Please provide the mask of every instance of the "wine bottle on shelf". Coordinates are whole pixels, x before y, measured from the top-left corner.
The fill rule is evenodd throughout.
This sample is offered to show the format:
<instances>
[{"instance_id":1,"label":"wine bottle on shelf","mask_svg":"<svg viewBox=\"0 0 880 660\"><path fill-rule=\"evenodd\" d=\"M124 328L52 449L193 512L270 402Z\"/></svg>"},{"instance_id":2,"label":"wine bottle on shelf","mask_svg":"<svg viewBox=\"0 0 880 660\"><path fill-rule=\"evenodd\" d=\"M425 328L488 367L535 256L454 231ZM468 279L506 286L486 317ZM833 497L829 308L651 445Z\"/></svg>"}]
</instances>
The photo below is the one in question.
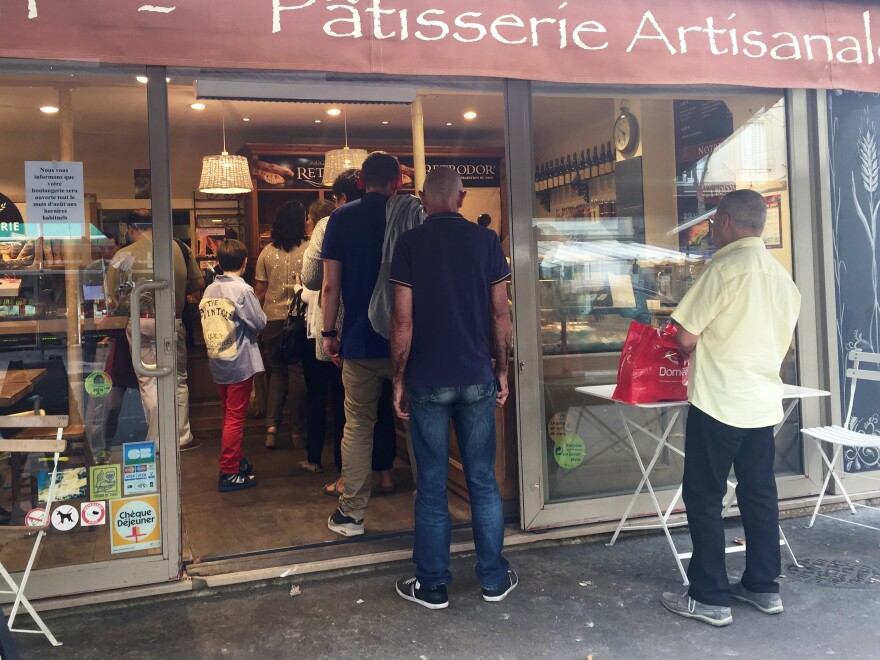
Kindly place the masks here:
<instances>
[{"instance_id":1,"label":"wine bottle on shelf","mask_svg":"<svg viewBox=\"0 0 880 660\"><path fill-rule=\"evenodd\" d=\"M540 189L539 181L540 183L540 168L536 164L534 174L534 190L537 195Z\"/></svg>"},{"instance_id":2,"label":"wine bottle on shelf","mask_svg":"<svg viewBox=\"0 0 880 660\"><path fill-rule=\"evenodd\" d=\"M609 140L608 145L609 172L609 173L613 173L616 168L616 152L612 144Z\"/></svg>"},{"instance_id":3,"label":"wine bottle on shelf","mask_svg":"<svg viewBox=\"0 0 880 660\"><path fill-rule=\"evenodd\" d=\"M539 192L544 192L547 188L547 162L541 164L540 168L539 187Z\"/></svg>"},{"instance_id":4,"label":"wine bottle on shelf","mask_svg":"<svg viewBox=\"0 0 880 660\"><path fill-rule=\"evenodd\" d=\"M571 178L571 183L573 186L579 177L578 155L576 151L572 155Z\"/></svg>"},{"instance_id":5,"label":"wine bottle on shelf","mask_svg":"<svg viewBox=\"0 0 880 660\"><path fill-rule=\"evenodd\" d=\"M608 173L607 166L608 168L608 163L606 151L604 142L601 146L600 157L600 166L599 168L600 172L600 176Z\"/></svg>"},{"instance_id":6,"label":"wine bottle on shelf","mask_svg":"<svg viewBox=\"0 0 880 660\"><path fill-rule=\"evenodd\" d=\"M591 165L591 177L597 177L600 173L599 168L600 164L597 146L594 145L593 150Z\"/></svg>"},{"instance_id":7,"label":"wine bottle on shelf","mask_svg":"<svg viewBox=\"0 0 880 660\"><path fill-rule=\"evenodd\" d=\"M585 180L589 178L589 166L587 163L587 158L584 150L582 148L581 153L580 160L578 164L578 179Z\"/></svg>"},{"instance_id":8,"label":"wine bottle on shelf","mask_svg":"<svg viewBox=\"0 0 880 660\"><path fill-rule=\"evenodd\" d=\"M559 163L558 159L554 159L551 171L550 185L551 189L558 187L559 183L558 181L559 175Z\"/></svg>"},{"instance_id":9,"label":"wine bottle on shelf","mask_svg":"<svg viewBox=\"0 0 880 660\"><path fill-rule=\"evenodd\" d=\"M566 164L564 169L563 182L564 185L570 185L572 181L572 166L571 159L570 155L566 157Z\"/></svg>"},{"instance_id":10,"label":"wine bottle on shelf","mask_svg":"<svg viewBox=\"0 0 880 660\"><path fill-rule=\"evenodd\" d=\"M588 148L586 149L585 172L584 179L587 180L592 178L592 159L590 153L590 149Z\"/></svg>"}]
</instances>

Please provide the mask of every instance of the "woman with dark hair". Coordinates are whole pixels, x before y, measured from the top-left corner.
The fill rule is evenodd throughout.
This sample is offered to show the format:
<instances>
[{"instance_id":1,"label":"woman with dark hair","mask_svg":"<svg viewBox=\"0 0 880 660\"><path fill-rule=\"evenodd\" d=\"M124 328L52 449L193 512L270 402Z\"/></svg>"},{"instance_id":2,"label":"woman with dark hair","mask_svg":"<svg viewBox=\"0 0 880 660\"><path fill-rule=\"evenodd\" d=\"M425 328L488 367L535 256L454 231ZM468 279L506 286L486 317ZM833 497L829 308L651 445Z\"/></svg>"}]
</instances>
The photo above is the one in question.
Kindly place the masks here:
<instances>
[{"instance_id":1,"label":"woman with dark hair","mask_svg":"<svg viewBox=\"0 0 880 660\"><path fill-rule=\"evenodd\" d=\"M281 333L294 293L294 288L301 271L303 255L308 244L305 234L306 212L304 207L298 200L285 203L278 211L272 229L272 243L262 250L257 260L254 291L267 317L267 324L262 336L268 384L266 423L267 432L265 446L269 449L275 449L277 432L283 417L283 413L289 387L292 381L295 387L291 410L291 430L294 447L302 446L305 427L305 385L301 364L288 365L276 360L275 355L280 341Z\"/></svg>"}]
</instances>

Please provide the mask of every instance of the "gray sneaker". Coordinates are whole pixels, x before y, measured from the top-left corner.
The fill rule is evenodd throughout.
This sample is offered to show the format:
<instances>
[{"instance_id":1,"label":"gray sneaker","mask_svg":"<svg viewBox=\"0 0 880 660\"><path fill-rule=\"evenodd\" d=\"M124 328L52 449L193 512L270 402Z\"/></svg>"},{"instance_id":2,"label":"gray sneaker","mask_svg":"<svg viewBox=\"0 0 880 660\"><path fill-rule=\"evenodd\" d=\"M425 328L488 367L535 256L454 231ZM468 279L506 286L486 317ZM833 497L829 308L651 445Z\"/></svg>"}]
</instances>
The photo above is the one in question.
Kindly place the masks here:
<instances>
[{"instance_id":1,"label":"gray sneaker","mask_svg":"<svg viewBox=\"0 0 880 660\"><path fill-rule=\"evenodd\" d=\"M765 614L777 614L783 612L783 606L781 598L778 593L763 593L753 592L743 587L741 583L731 584L731 597L749 604Z\"/></svg>"},{"instance_id":2,"label":"gray sneaker","mask_svg":"<svg viewBox=\"0 0 880 660\"><path fill-rule=\"evenodd\" d=\"M686 593L681 595L668 592L662 594L661 603L666 609L680 616L696 619L708 624L719 627L729 625L732 621L731 608L703 604L693 599Z\"/></svg>"}]
</instances>

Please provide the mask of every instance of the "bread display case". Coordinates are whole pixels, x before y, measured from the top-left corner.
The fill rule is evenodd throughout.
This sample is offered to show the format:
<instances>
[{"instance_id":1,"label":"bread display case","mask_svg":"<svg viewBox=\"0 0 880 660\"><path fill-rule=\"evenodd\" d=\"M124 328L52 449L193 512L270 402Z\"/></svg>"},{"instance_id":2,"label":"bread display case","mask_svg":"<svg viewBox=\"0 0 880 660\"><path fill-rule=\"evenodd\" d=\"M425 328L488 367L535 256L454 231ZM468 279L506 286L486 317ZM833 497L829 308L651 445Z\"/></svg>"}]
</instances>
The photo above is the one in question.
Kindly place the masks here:
<instances>
[{"instance_id":1,"label":"bread display case","mask_svg":"<svg viewBox=\"0 0 880 660\"><path fill-rule=\"evenodd\" d=\"M631 241L608 238L593 240L567 240L559 236L551 240L538 241L539 267L539 295L542 347L544 356L555 355L607 353L621 351L630 322L634 320L661 327L704 266L704 257L684 254Z\"/></svg>"}]
</instances>

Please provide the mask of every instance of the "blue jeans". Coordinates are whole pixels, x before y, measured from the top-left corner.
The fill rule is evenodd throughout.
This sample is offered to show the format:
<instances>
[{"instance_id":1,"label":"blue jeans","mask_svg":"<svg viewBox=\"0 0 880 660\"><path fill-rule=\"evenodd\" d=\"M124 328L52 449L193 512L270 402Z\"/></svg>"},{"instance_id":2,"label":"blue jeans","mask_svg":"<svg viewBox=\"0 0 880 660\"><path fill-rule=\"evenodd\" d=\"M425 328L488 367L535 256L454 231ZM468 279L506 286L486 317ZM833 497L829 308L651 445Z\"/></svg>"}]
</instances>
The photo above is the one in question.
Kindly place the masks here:
<instances>
[{"instance_id":1,"label":"blue jeans","mask_svg":"<svg viewBox=\"0 0 880 660\"><path fill-rule=\"evenodd\" d=\"M496 448L496 434L494 413L496 390L494 382L484 384L455 387L407 387L410 410L410 429L419 472L415 506L415 537L413 559L416 566L415 575L420 583L430 588L452 582L452 576L449 570L451 524L447 498L447 484L449 460L449 422L451 417L455 430L471 503L473 537L477 554L476 573L483 588L494 588L504 584L509 567L508 561L501 556L504 536L503 510L494 471Z\"/></svg>"}]
</instances>

